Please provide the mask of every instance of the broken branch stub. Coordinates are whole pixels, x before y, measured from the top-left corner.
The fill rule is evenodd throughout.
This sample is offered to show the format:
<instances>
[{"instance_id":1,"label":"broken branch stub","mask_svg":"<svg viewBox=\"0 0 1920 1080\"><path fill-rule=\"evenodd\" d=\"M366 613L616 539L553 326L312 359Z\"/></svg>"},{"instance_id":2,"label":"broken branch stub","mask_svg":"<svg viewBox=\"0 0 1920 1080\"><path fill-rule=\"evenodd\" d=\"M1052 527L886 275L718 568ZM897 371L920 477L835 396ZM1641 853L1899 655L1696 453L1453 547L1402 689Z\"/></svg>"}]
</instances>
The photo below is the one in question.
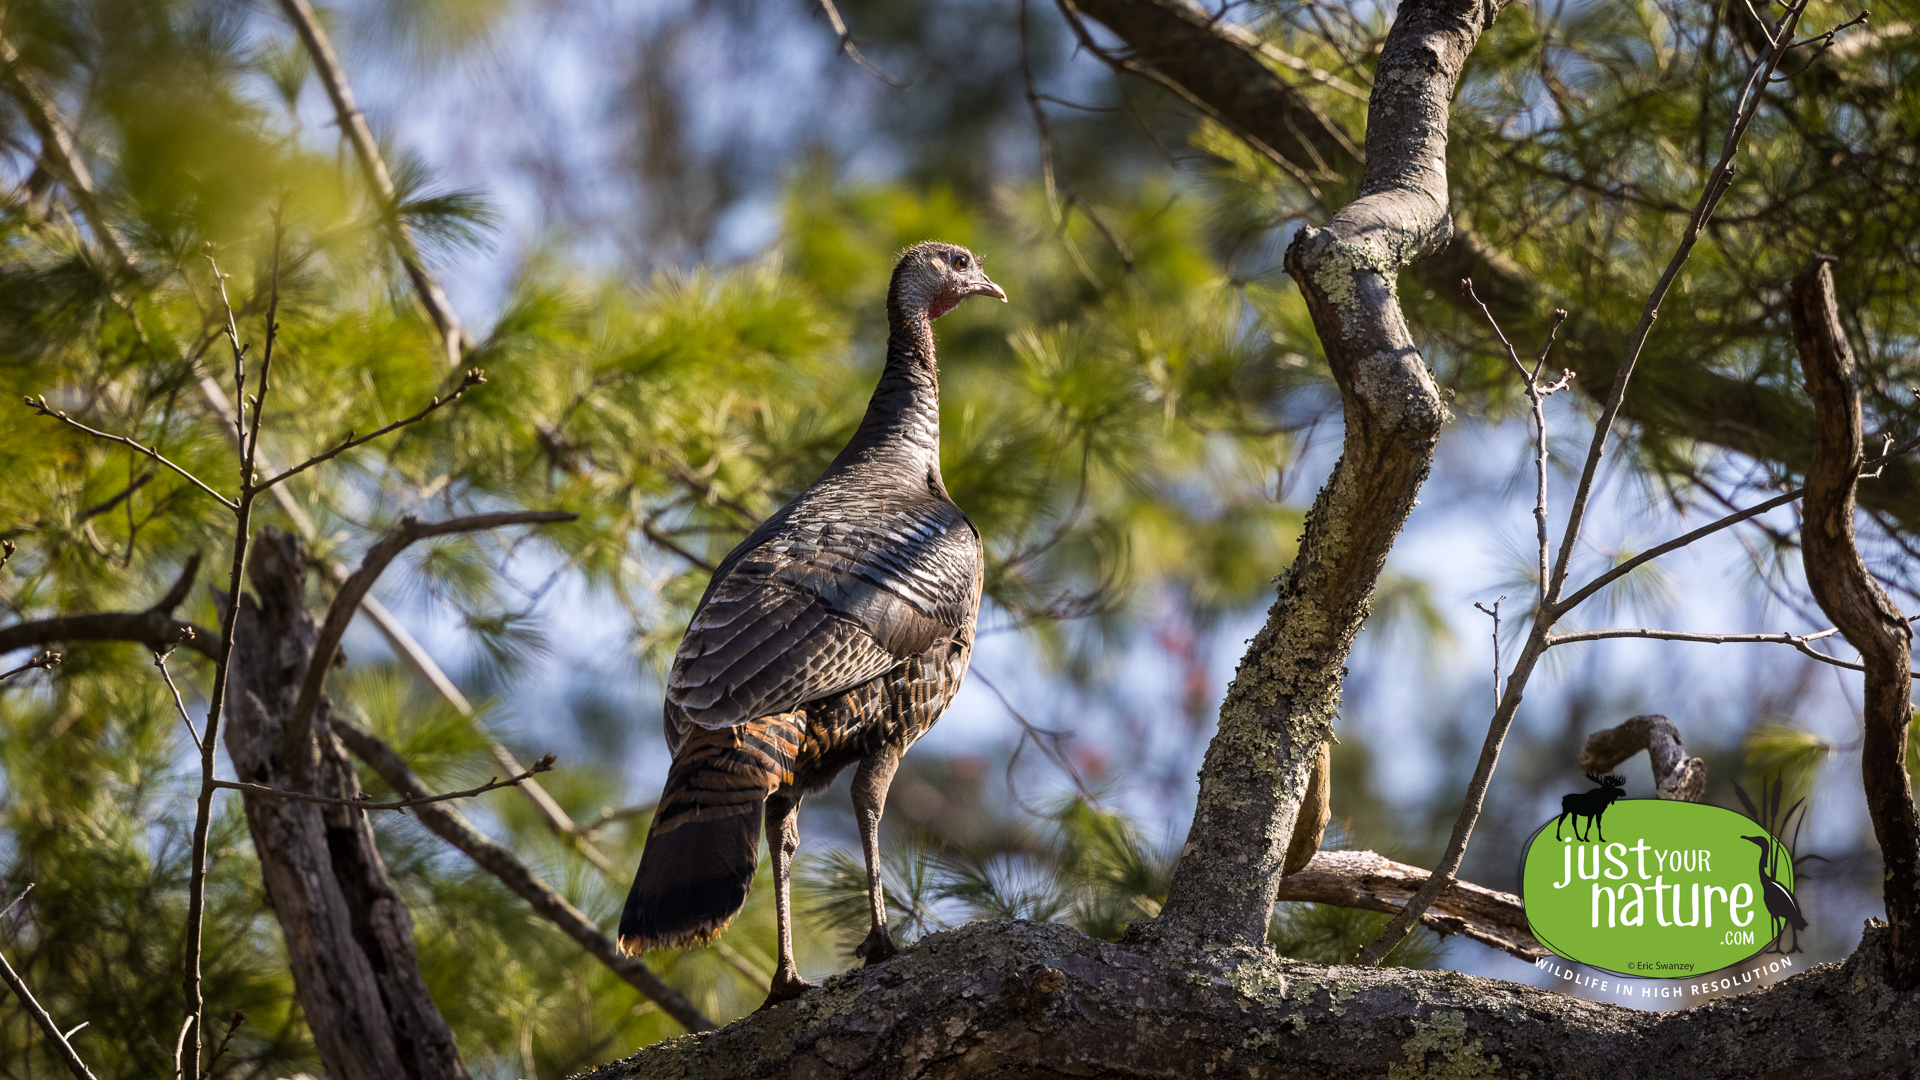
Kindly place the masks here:
<instances>
[{"instance_id":1,"label":"broken branch stub","mask_svg":"<svg viewBox=\"0 0 1920 1080\"><path fill-rule=\"evenodd\" d=\"M1577 763L1583 772L1605 773L1641 750L1647 751L1658 798L1699 803L1704 795L1708 768L1701 758L1688 756L1679 732L1669 718L1655 713L1633 717L1619 725L1590 735Z\"/></svg>"}]
</instances>

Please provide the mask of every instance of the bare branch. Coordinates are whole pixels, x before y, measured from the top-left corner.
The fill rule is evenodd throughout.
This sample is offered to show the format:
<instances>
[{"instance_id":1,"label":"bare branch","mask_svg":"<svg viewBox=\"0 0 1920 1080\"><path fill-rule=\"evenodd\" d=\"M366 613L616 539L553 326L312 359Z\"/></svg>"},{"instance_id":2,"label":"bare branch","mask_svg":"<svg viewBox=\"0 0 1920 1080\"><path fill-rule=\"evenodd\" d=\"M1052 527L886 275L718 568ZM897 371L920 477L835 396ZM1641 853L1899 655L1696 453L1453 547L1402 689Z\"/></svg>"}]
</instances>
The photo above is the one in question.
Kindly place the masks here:
<instances>
[{"instance_id":1,"label":"bare branch","mask_svg":"<svg viewBox=\"0 0 1920 1080\"><path fill-rule=\"evenodd\" d=\"M1755 63L1736 101L1734 116L1725 135L1720 158L1711 170L1686 231L1644 306L1598 420L1572 502L1559 555L1542 611L1556 603L1570 569L1572 554L1579 539L1599 467L1639 357L1652 330L1662 304L1733 178L1733 159L1762 102L1762 89L1784 57L1785 47L1811 0L1792 0L1774 28L1772 47Z\"/></svg>"},{"instance_id":2,"label":"bare branch","mask_svg":"<svg viewBox=\"0 0 1920 1080\"><path fill-rule=\"evenodd\" d=\"M257 490L267 490L298 474L327 461L349 450L378 439L387 434L423 420L441 408L458 400L469 388L486 382L483 369L475 368L467 371L460 384L446 396L434 396L426 407L412 415L389 424L365 436L356 436L352 432L339 444L279 473L267 480L254 485Z\"/></svg>"},{"instance_id":3,"label":"bare branch","mask_svg":"<svg viewBox=\"0 0 1920 1080\"><path fill-rule=\"evenodd\" d=\"M522 898L535 913L553 923L611 971L630 984L692 1032L712 1030L716 1025L684 996L663 981L639 959L622 954L617 945L569 901L504 848L478 831L452 805L421 804L415 813L421 823L465 854ZM432 790L389 745L365 729L336 717L330 729L400 795L412 798L432 796Z\"/></svg>"},{"instance_id":4,"label":"bare branch","mask_svg":"<svg viewBox=\"0 0 1920 1080\"><path fill-rule=\"evenodd\" d=\"M36 655L25 664L0 674L0 683L9 680L15 676L30 670L49 669L58 664L64 659L63 655L50 649Z\"/></svg>"},{"instance_id":5,"label":"bare branch","mask_svg":"<svg viewBox=\"0 0 1920 1080\"><path fill-rule=\"evenodd\" d=\"M166 665L167 660L177 645L162 652L155 652L154 661L171 693L179 716L187 730L197 750L204 751L202 741L189 716L180 693ZM181 644L191 639L194 635L191 629L184 629L180 640Z\"/></svg>"},{"instance_id":6,"label":"bare branch","mask_svg":"<svg viewBox=\"0 0 1920 1080\"><path fill-rule=\"evenodd\" d=\"M1788 633L1716 634L1657 630L1645 628L1611 628L1549 635L1547 641L1548 647L1594 640L1629 638L1711 644L1774 643L1789 645L1810 658L1832 666L1857 671L1865 670L1861 664L1825 654L1811 648L1808 642L1836 634L1837 630L1832 629L1808 635L1796 635Z\"/></svg>"},{"instance_id":7,"label":"bare branch","mask_svg":"<svg viewBox=\"0 0 1920 1080\"><path fill-rule=\"evenodd\" d=\"M305 745L326 678L333 665L336 651L355 610L382 572L400 552L418 540L516 525L576 521L577 514L561 511L518 511L475 515L425 524L411 517L403 518L397 527L369 549L358 570L345 580L330 605L310 657L300 693L282 731L283 760L293 760L294 750Z\"/></svg>"},{"instance_id":8,"label":"bare branch","mask_svg":"<svg viewBox=\"0 0 1920 1080\"><path fill-rule=\"evenodd\" d=\"M204 1002L202 968L207 855L214 793L215 763L234 642L234 628L242 605L238 602L252 540L251 515L257 491L253 488L254 460L248 451L243 412L235 411L233 427L241 482L240 498L231 505L235 519L227 593L230 600L223 611L206 717L199 739L201 785L195 803L195 821L190 843L190 868L182 982L185 1022L174 1065L175 1075L200 1077L204 1036ZM233 356L236 393L244 403L245 349L239 341L237 319L213 255L207 255L227 317L226 331ZM269 352L277 330L270 321L267 328ZM217 394L217 384L209 377L202 385L213 385Z\"/></svg>"},{"instance_id":9,"label":"bare branch","mask_svg":"<svg viewBox=\"0 0 1920 1080\"><path fill-rule=\"evenodd\" d=\"M410 807L474 797L498 789L517 786L534 776L552 770L556 756L549 752L523 772L504 780L494 778L485 784L455 792L383 802L369 802L364 795L356 799L333 797L276 788L267 785L238 781L214 780L215 787L304 802L349 807L361 810L385 810L404 811Z\"/></svg>"},{"instance_id":10,"label":"bare branch","mask_svg":"<svg viewBox=\"0 0 1920 1080\"><path fill-rule=\"evenodd\" d=\"M1590 735L1577 763L1584 773L1605 773L1643 749L1647 752L1658 798L1698 803L1704 795L1708 769L1703 759L1688 756L1676 726L1664 715L1648 714L1633 717L1617 726Z\"/></svg>"},{"instance_id":11,"label":"bare branch","mask_svg":"<svg viewBox=\"0 0 1920 1080\"><path fill-rule=\"evenodd\" d=\"M864 57L854 43L851 33L832 0L818 0L820 7L827 17L833 30L838 37L840 51L867 72L895 89L906 89L910 84L896 79L883 71Z\"/></svg>"},{"instance_id":12,"label":"bare branch","mask_svg":"<svg viewBox=\"0 0 1920 1080\"><path fill-rule=\"evenodd\" d=\"M92 641L125 641L145 644L156 653L170 651L182 643L212 660L217 658L217 634L173 618L171 611L184 601L196 580L201 558L197 552L187 560L172 586L154 605L142 612L102 613L61 616L0 628L0 653L49 642Z\"/></svg>"},{"instance_id":13,"label":"bare branch","mask_svg":"<svg viewBox=\"0 0 1920 1080\"><path fill-rule=\"evenodd\" d=\"M1688 546L1707 536L1798 500L1806 494L1806 488L1797 488L1751 507L1726 516L1647 550L1600 575L1555 605L1552 614L1556 620L1603 588L1657 557ZM1860 469L1878 468L1920 447L1920 436L1916 436L1891 447L1886 453L1862 463Z\"/></svg>"},{"instance_id":14,"label":"bare branch","mask_svg":"<svg viewBox=\"0 0 1920 1080\"><path fill-rule=\"evenodd\" d=\"M0 951L0 975L20 1000L24 1009L55 1048L57 1054L68 1069L79 1080L96 1080L94 1075L74 1050L67 1036L63 1034L44 1008L35 998L24 980ZM17 905L34 886L30 884L12 903Z\"/></svg>"},{"instance_id":15,"label":"bare branch","mask_svg":"<svg viewBox=\"0 0 1920 1080\"><path fill-rule=\"evenodd\" d=\"M1305 868L1282 879L1277 901L1311 902L1398 914L1429 876L1427 870L1393 861L1370 851L1322 851L1315 854ZM1531 963L1549 954L1533 937L1519 897L1466 882L1452 883L1420 917L1423 924L1441 934L1459 934Z\"/></svg>"},{"instance_id":16,"label":"bare branch","mask_svg":"<svg viewBox=\"0 0 1920 1080\"><path fill-rule=\"evenodd\" d=\"M153 449L125 436L114 434L94 428L74 419L65 412L51 407L43 394L39 397L24 397L24 403L39 415L52 417L92 437L123 445L167 467L230 509L237 509L238 503L213 488L189 471Z\"/></svg>"},{"instance_id":17,"label":"bare branch","mask_svg":"<svg viewBox=\"0 0 1920 1080\"><path fill-rule=\"evenodd\" d=\"M1474 607L1490 617L1492 624L1491 636L1492 646L1492 689L1495 708L1497 709L1502 693L1502 667L1500 659L1501 625L1500 604L1507 598L1504 594L1497 598L1490 609L1476 601Z\"/></svg>"}]
</instances>

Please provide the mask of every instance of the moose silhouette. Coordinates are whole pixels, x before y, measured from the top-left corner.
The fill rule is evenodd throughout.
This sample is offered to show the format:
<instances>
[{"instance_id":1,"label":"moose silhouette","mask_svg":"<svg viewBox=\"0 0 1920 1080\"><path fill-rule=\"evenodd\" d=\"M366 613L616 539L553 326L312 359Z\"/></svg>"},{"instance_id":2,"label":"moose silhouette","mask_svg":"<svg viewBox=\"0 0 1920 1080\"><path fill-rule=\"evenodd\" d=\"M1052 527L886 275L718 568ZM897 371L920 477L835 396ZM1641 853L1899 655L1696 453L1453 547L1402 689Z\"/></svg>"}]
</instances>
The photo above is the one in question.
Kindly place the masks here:
<instances>
[{"instance_id":1,"label":"moose silhouette","mask_svg":"<svg viewBox=\"0 0 1920 1080\"><path fill-rule=\"evenodd\" d=\"M1577 840L1584 842L1590 838L1580 833L1580 823L1583 818L1589 823L1589 831L1598 833L1599 842L1605 843L1601 822L1602 816L1612 803L1624 797L1624 778L1614 774L1600 775L1585 773L1587 778L1600 786L1587 792L1565 795L1562 801L1563 812L1555 819L1556 840L1561 839L1560 828L1562 822L1571 817Z\"/></svg>"}]
</instances>

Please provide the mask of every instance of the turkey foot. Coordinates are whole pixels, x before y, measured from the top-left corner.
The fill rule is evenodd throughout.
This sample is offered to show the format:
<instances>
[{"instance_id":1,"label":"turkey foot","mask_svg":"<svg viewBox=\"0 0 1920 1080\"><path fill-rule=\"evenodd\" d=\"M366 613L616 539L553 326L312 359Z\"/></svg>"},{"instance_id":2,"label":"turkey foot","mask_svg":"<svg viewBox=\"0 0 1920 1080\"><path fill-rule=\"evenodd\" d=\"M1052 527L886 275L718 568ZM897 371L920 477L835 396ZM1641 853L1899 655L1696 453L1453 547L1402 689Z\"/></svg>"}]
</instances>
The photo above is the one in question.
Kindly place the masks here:
<instances>
[{"instance_id":1,"label":"turkey foot","mask_svg":"<svg viewBox=\"0 0 1920 1080\"><path fill-rule=\"evenodd\" d=\"M884 927L875 927L854 951L854 955L865 959L865 966L870 967L882 963L896 955L898 951L891 939L889 932Z\"/></svg>"},{"instance_id":2,"label":"turkey foot","mask_svg":"<svg viewBox=\"0 0 1920 1080\"><path fill-rule=\"evenodd\" d=\"M795 975L785 974L777 974L772 983L767 997L757 1011L763 1011L784 1002L798 997L810 990L816 988L816 984L807 981Z\"/></svg>"}]
</instances>

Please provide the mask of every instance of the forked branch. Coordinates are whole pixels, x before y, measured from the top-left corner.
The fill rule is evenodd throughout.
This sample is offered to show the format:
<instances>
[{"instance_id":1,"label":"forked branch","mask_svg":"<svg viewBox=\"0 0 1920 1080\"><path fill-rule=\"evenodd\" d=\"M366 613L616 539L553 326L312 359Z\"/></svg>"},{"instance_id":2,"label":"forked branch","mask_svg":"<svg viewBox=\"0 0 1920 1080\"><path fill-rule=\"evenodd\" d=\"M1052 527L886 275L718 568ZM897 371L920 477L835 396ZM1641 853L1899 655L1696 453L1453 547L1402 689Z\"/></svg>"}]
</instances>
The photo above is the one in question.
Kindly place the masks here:
<instances>
[{"instance_id":1,"label":"forked branch","mask_svg":"<svg viewBox=\"0 0 1920 1080\"><path fill-rule=\"evenodd\" d=\"M291 760L308 739L313 716L339 645L352 616L371 587L395 557L418 540L517 525L562 522L578 519L576 514L562 511L519 511L475 515L426 524L408 516L398 526L370 548L358 569L343 583L330 604L315 643L298 696L282 735L283 760Z\"/></svg>"}]
</instances>

